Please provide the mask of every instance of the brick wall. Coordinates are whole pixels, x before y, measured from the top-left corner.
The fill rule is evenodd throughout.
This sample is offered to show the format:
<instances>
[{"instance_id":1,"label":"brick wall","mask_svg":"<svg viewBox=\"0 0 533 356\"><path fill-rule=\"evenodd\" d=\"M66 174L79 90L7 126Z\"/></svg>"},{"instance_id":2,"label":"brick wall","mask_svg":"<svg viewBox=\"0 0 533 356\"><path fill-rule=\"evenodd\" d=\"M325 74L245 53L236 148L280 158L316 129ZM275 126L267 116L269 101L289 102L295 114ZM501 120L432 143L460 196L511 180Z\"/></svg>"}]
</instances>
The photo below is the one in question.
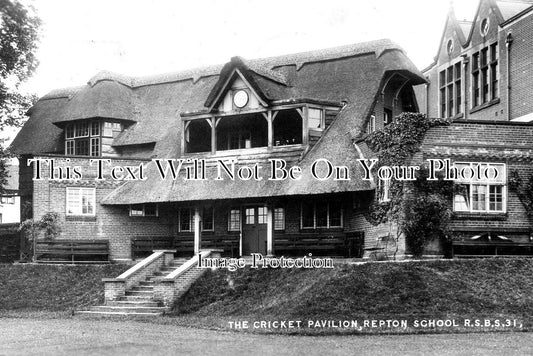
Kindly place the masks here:
<instances>
[{"instance_id":1,"label":"brick wall","mask_svg":"<svg viewBox=\"0 0 533 356\"><path fill-rule=\"evenodd\" d=\"M428 132L421 148L422 154L417 156L417 160L421 162L428 158L437 158L444 159L449 158L453 161L468 162L482 162L505 163L507 170L507 177L513 169L518 172L524 182L533 174L532 156L533 138L533 125L503 122L501 123L455 123L450 126L433 128ZM488 228L498 228L503 230L528 229L532 226L533 221L527 212L516 193L507 187L507 213L455 213L451 227L456 230L467 229L477 229L481 232ZM516 237L525 241L530 238L526 232Z\"/></svg>"},{"instance_id":2,"label":"brick wall","mask_svg":"<svg viewBox=\"0 0 533 356\"><path fill-rule=\"evenodd\" d=\"M88 158L70 158L69 164L66 157L36 157L40 158L53 158L57 167L76 166L82 167L83 179L77 181L71 180L54 181L50 179L47 171L43 170L43 179L33 181L33 216L38 219L48 212L57 212L60 218L61 233L58 238L73 239L104 239L109 241L111 259L131 259L131 237L143 235L150 236L170 236L174 234L176 221L171 209L160 208L160 213L158 217L129 217L129 206L106 206L99 204L106 196L123 183L109 179L98 181L94 180L96 171L95 166L89 166ZM96 189L96 199L95 216L66 216L66 195L67 187L91 187ZM139 160L132 161L120 159L112 159L112 166L139 165ZM108 175L110 168L106 164L104 172ZM32 167L34 174L36 168Z\"/></svg>"}]
</instances>

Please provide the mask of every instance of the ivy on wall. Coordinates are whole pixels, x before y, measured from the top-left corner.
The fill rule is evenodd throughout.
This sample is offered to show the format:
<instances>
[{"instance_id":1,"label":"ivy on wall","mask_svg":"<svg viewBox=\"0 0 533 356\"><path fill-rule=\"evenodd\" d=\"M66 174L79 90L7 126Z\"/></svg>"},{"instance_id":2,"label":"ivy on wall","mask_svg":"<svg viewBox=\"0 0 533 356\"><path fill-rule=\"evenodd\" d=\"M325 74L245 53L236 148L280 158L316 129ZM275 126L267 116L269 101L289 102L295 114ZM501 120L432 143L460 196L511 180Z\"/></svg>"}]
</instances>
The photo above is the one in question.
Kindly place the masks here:
<instances>
[{"instance_id":1,"label":"ivy on wall","mask_svg":"<svg viewBox=\"0 0 533 356\"><path fill-rule=\"evenodd\" d=\"M389 202L379 202L377 198L371 202L365 214L365 218L373 225L377 225L385 223L398 224L396 236L391 236L397 241L403 233L412 254L420 257L427 242L434 238L447 238L446 226L451 217L451 199L453 187L453 183L441 180L433 181L427 181L427 170L422 167L417 176L417 180L409 181L391 180L389 192ZM403 113L383 129L372 133L367 137L366 142L371 150L376 153L378 160L375 169L385 166L397 166L408 165L413 156L417 153L428 130L433 127L438 126L449 125L452 121L445 119L428 119L425 115L416 113Z\"/></svg>"},{"instance_id":2,"label":"ivy on wall","mask_svg":"<svg viewBox=\"0 0 533 356\"><path fill-rule=\"evenodd\" d=\"M524 206L529 215L533 215L533 175L529 175L529 176L525 182L524 182L517 169L512 169L509 174L508 185L510 189L516 193L519 199Z\"/></svg>"}]
</instances>

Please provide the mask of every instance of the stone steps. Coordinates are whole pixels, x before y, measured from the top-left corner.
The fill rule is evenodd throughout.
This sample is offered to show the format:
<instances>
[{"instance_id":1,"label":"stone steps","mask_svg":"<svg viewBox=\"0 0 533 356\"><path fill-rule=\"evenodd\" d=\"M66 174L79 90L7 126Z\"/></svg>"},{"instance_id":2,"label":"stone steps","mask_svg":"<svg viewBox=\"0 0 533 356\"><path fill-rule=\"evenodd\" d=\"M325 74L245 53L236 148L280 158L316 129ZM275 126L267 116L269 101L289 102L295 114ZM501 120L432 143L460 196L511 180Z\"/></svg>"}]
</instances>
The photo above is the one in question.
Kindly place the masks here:
<instances>
[{"instance_id":1,"label":"stone steps","mask_svg":"<svg viewBox=\"0 0 533 356\"><path fill-rule=\"evenodd\" d=\"M125 291L125 295L115 300L106 302L106 305L94 306L86 310L76 312L76 314L83 315L106 316L159 316L170 309L162 306L160 302L154 300L154 293L155 279L163 277L173 272L189 260L180 258L174 261L170 264L147 276L144 281L141 281L136 285ZM183 283L188 283L196 279L198 270L194 267L182 274L178 279Z\"/></svg>"}]
</instances>

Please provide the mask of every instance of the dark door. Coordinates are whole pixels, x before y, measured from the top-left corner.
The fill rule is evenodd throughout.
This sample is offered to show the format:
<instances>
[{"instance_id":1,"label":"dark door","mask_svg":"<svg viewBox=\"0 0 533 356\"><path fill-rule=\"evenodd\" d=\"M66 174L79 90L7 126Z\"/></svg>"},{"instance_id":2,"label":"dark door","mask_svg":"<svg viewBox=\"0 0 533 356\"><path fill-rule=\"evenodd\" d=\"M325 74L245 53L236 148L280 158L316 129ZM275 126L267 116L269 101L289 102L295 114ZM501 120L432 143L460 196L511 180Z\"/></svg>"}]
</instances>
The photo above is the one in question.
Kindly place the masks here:
<instances>
[{"instance_id":1,"label":"dark door","mask_svg":"<svg viewBox=\"0 0 533 356\"><path fill-rule=\"evenodd\" d=\"M267 207L261 206L245 206L243 210L243 251L243 255L248 255L252 253L257 253L266 254L267 244Z\"/></svg>"}]
</instances>

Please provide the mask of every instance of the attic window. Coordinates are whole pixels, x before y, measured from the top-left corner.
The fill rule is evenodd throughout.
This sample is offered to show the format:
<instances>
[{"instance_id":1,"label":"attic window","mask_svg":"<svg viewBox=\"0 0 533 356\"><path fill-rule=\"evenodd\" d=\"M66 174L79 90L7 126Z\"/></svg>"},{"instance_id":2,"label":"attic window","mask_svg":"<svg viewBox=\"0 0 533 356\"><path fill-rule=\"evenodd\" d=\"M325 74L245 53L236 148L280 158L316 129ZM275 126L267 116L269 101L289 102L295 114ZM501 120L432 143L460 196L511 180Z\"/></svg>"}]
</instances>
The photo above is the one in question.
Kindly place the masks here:
<instances>
[{"instance_id":1,"label":"attic window","mask_svg":"<svg viewBox=\"0 0 533 356\"><path fill-rule=\"evenodd\" d=\"M115 137L122 131L123 127L121 123L111 122L96 120L86 120L68 124L65 128L65 155L92 156L102 156L102 137ZM105 152L105 146L103 151Z\"/></svg>"},{"instance_id":2,"label":"attic window","mask_svg":"<svg viewBox=\"0 0 533 356\"><path fill-rule=\"evenodd\" d=\"M309 108L308 113L308 127L311 129L323 129L324 126L323 121L323 110L314 108Z\"/></svg>"}]
</instances>

